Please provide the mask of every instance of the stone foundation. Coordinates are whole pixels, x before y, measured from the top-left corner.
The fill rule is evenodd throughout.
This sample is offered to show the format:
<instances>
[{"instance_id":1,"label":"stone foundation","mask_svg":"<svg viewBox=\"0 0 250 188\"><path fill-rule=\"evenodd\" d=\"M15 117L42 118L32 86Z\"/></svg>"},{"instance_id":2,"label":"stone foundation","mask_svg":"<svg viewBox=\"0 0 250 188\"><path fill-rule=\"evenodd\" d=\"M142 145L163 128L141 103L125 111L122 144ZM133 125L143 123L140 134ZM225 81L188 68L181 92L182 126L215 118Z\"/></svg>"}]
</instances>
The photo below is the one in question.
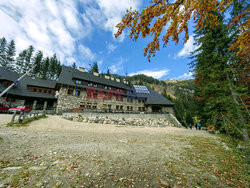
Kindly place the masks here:
<instances>
[{"instance_id":1,"label":"stone foundation","mask_svg":"<svg viewBox=\"0 0 250 188\"><path fill-rule=\"evenodd\" d=\"M63 113L63 118L74 121L88 123L112 124L118 125L131 126L138 126L159 127L164 127L168 126L177 127L182 127L182 126L179 122L173 115L169 114L134 114L114 113Z\"/></svg>"}]
</instances>

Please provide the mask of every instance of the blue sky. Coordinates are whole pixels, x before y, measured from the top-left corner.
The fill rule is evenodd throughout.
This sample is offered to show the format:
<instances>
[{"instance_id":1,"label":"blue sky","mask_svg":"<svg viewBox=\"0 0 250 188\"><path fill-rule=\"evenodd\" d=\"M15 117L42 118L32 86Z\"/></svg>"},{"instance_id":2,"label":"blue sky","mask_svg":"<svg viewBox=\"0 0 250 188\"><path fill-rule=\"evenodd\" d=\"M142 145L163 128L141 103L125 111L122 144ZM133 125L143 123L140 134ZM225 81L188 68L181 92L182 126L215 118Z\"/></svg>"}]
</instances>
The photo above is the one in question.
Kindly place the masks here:
<instances>
[{"instance_id":1,"label":"blue sky","mask_svg":"<svg viewBox=\"0 0 250 188\"><path fill-rule=\"evenodd\" d=\"M188 42L184 45L182 39L178 45L170 41L166 48L162 48L150 62L143 55L143 49L150 40L150 38L144 39L140 39L136 42L132 42L128 35L128 30L117 39L113 38L116 31L115 25L120 21L126 10L131 7L135 9L141 10L148 1L138 0L73 0L69 1L63 0L5 0L0 2L0 37L5 37L9 40L14 39L16 43L17 52L26 48L30 45L34 46L36 50L42 50L44 54L50 56L56 53L61 62L65 65L71 65L74 61L79 66L87 68L89 64L97 61L99 66L100 72L106 72L108 68L112 73L125 75L126 71L130 75L142 73L163 80L168 78L175 79L187 79L192 77L192 73L190 73L188 64L191 60L188 57L191 51L195 49L194 41L192 33Z\"/></svg>"}]
</instances>

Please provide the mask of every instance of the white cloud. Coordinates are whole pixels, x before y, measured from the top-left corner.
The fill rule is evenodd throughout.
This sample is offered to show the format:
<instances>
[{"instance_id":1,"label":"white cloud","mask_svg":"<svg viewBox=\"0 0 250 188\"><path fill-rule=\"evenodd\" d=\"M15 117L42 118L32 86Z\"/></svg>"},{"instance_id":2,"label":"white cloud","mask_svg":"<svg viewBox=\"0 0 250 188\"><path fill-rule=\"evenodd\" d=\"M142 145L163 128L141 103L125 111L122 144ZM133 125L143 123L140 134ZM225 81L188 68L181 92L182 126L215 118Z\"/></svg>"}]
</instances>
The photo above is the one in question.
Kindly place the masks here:
<instances>
[{"instance_id":1,"label":"white cloud","mask_svg":"<svg viewBox=\"0 0 250 188\"><path fill-rule=\"evenodd\" d=\"M88 47L83 45L82 43L81 45L79 45L78 49L80 53L80 56L84 59L92 61L96 59L96 57L95 53L92 52Z\"/></svg>"},{"instance_id":2,"label":"white cloud","mask_svg":"<svg viewBox=\"0 0 250 188\"><path fill-rule=\"evenodd\" d=\"M115 52L115 50L117 47L118 46L111 43L106 42L107 49L109 54L113 52L114 50Z\"/></svg>"},{"instance_id":3,"label":"white cloud","mask_svg":"<svg viewBox=\"0 0 250 188\"><path fill-rule=\"evenodd\" d=\"M115 63L109 67L109 68L112 74L113 72L114 74L119 72L119 71L123 70L123 63L127 61L126 59L122 58L120 58L117 63Z\"/></svg>"},{"instance_id":4,"label":"white cloud","mask_svg":"<svg viewBox=\"0 0 250 188\"><path fill-rule=\"evenodd\" d=\"M37 50L42 50L45 56L50 56L56 53L62 63L67 63L69 59L75 57L76 47L76 41L81 38L85 37L88 33L87 24L82 18L77 8L77 0L70 1L46 0L27 1L25 0L8 0L0 2L0 37L5 37L9 40L14 39L16 43L17 52L26 49L29 45L33 45Z\"/></svg>"},{"instance_id":5,"label":"white cloud","mask_svg":"<svg viewBox=\"0 0 250 188\"><path fill-rule=\"evenodd\" d=\"M83 4L88 6L85 10L85 11L84 15L88 18L96 25L100 27L106 31L112 32L113 38L116 31L117 33L117 28L115 27L122 19L122 18L128 8L132 7L134 11L135 9L139 9L142 3L142 0L94 0L92 1L88 1L86 2L82 1ZM124 39L124 34L123 34L119 37L119 41L123 41Z\"/></svg>"},{"instance_id":6,"label":"white cloud","mask_svg":"<svg viewBox=\"0 0 250 188\"><path fill-rule=\"evenodd\" d=\"M153 77L154 78L159 79L166 75L168 75L169 71L169 69L163 69L161 70L144 70L133 73L128 74L128 76L139 75L137 74L142 74Z\"/></svg>"},{"instance_id":7,"label":"white cloud","mask_svg":"<svg viewBox=\"0 0 250 188\"><path fill-rule=\"evenodd\" d=\"M193 73L191 72L187 73L185 73L181 76L180 76L176 79L189 79L193 78Z\"/></svg>"},{"instance_id":8,"label":"white cloud","mask_svg":"<svg viewBox=\"0 0 250 188\"><path fill-rule=\"evenodd\" d=\"M107 32L114 34L116 30L115 26L121 21L122 17L125 13L126 9L133 7L133 9L138 9L142 3L142 0L74 0L70 1L56 0L34 0L30 1L24 0L2 0L0 3L0 38L5 36L8 41L13 39L16 43L17 53L25 49L30 45L34 46L36 50L40 50L44 52L44 56L52 56L55 52L62 63L67 64L71 63L73 58L75 58L77 64L80 59L86 63L98 59L98 55L91 51L89 47L82 43L83 39L89 38L93 32L95 28L99 28ZM109 53L115 50L117 46L111 43L107 47ZM122 41L124 36L123 34L118 40ZM81 53L78 58L78 52L82 52Z\"/></svg>"},{"instance_id":9,"label":"white cloud","mask_svg":"<svg viewBox=\"0 0 250 188\"><path fill-rule=\"evenodd\" d=\"M177 57L186 57L190 55L191 53L192 52L196 50L197 48L197 46L193 43L195 43L193 35L191 35L188 40L184 45L183 49L177 54Z\"/></svg>"}]
</instances>

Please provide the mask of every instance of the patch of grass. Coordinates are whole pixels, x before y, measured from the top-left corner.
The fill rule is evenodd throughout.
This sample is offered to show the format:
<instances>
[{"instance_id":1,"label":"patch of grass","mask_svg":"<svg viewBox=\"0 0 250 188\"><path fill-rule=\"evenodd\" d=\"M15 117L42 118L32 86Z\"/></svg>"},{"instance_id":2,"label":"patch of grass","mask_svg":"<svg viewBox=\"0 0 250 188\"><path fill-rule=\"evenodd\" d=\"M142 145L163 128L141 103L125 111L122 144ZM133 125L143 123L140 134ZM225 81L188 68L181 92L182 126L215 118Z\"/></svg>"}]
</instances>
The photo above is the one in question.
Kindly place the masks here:
<instances>
[{"instance_id":1,"label":"patch of grass","mask_svg":"<svg viewBox=\"0 0 250 188\"><path fill-rule=\"evenodd\" d=\"M45 115L41 115L36 118L35 117L25 120L21 123L15 123L11 122L7 124L8 127L12 127L13 126L18 127L22 127L27 126L32 122L40 119L44 119L48 117Z\"/></svg>"},{"instance_id":2,"label":"patch of grass","mask_svg":"<svg viewBox=\"0 0 250 188\"><path fill-rule=\"evenodd\" d=\"M175 159L168 159L165 164L166 166L166 170L169 175L169 181L174 182L178 185L183 186L196 186L221 187L249 187L249 181L250 177L248 173L250 165L242 155L240 151L236 146L231 144L227 139L216 139L212 138L192 137L187 137L186 139L193 148L184 148L182 155L179 160Z\"/></svg>"}]
</instances>

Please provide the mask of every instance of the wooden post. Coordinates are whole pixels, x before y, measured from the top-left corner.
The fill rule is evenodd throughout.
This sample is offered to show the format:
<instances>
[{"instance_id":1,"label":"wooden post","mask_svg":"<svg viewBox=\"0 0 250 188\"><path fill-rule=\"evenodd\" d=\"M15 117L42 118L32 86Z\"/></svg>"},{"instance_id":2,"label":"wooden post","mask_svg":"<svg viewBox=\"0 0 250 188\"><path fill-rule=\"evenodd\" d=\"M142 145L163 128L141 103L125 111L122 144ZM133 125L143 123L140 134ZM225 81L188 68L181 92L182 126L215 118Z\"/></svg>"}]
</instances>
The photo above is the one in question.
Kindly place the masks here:
<instances>
[{"instance_id":1,"label":"wooden post","mask_svg":"<svg viewBox=\"0 0 250 188\"><path fill-rule=\"evenodd\" d=\"M12 122L13 124L15 119L16 113L16 111L15 111L12 117L11 123Z\"/></svg>"},{"instance_id":2,"label":"wooden post","mask_svg":"<svg viewBox=\"0 0 250 188\"><path fill-rule=\"evenodd\" d=\"M19 118L18 119L18 123L20 123L24 120L21 118L23 116L23 112L20 112Z\"/></svg>"}]
</instances>

